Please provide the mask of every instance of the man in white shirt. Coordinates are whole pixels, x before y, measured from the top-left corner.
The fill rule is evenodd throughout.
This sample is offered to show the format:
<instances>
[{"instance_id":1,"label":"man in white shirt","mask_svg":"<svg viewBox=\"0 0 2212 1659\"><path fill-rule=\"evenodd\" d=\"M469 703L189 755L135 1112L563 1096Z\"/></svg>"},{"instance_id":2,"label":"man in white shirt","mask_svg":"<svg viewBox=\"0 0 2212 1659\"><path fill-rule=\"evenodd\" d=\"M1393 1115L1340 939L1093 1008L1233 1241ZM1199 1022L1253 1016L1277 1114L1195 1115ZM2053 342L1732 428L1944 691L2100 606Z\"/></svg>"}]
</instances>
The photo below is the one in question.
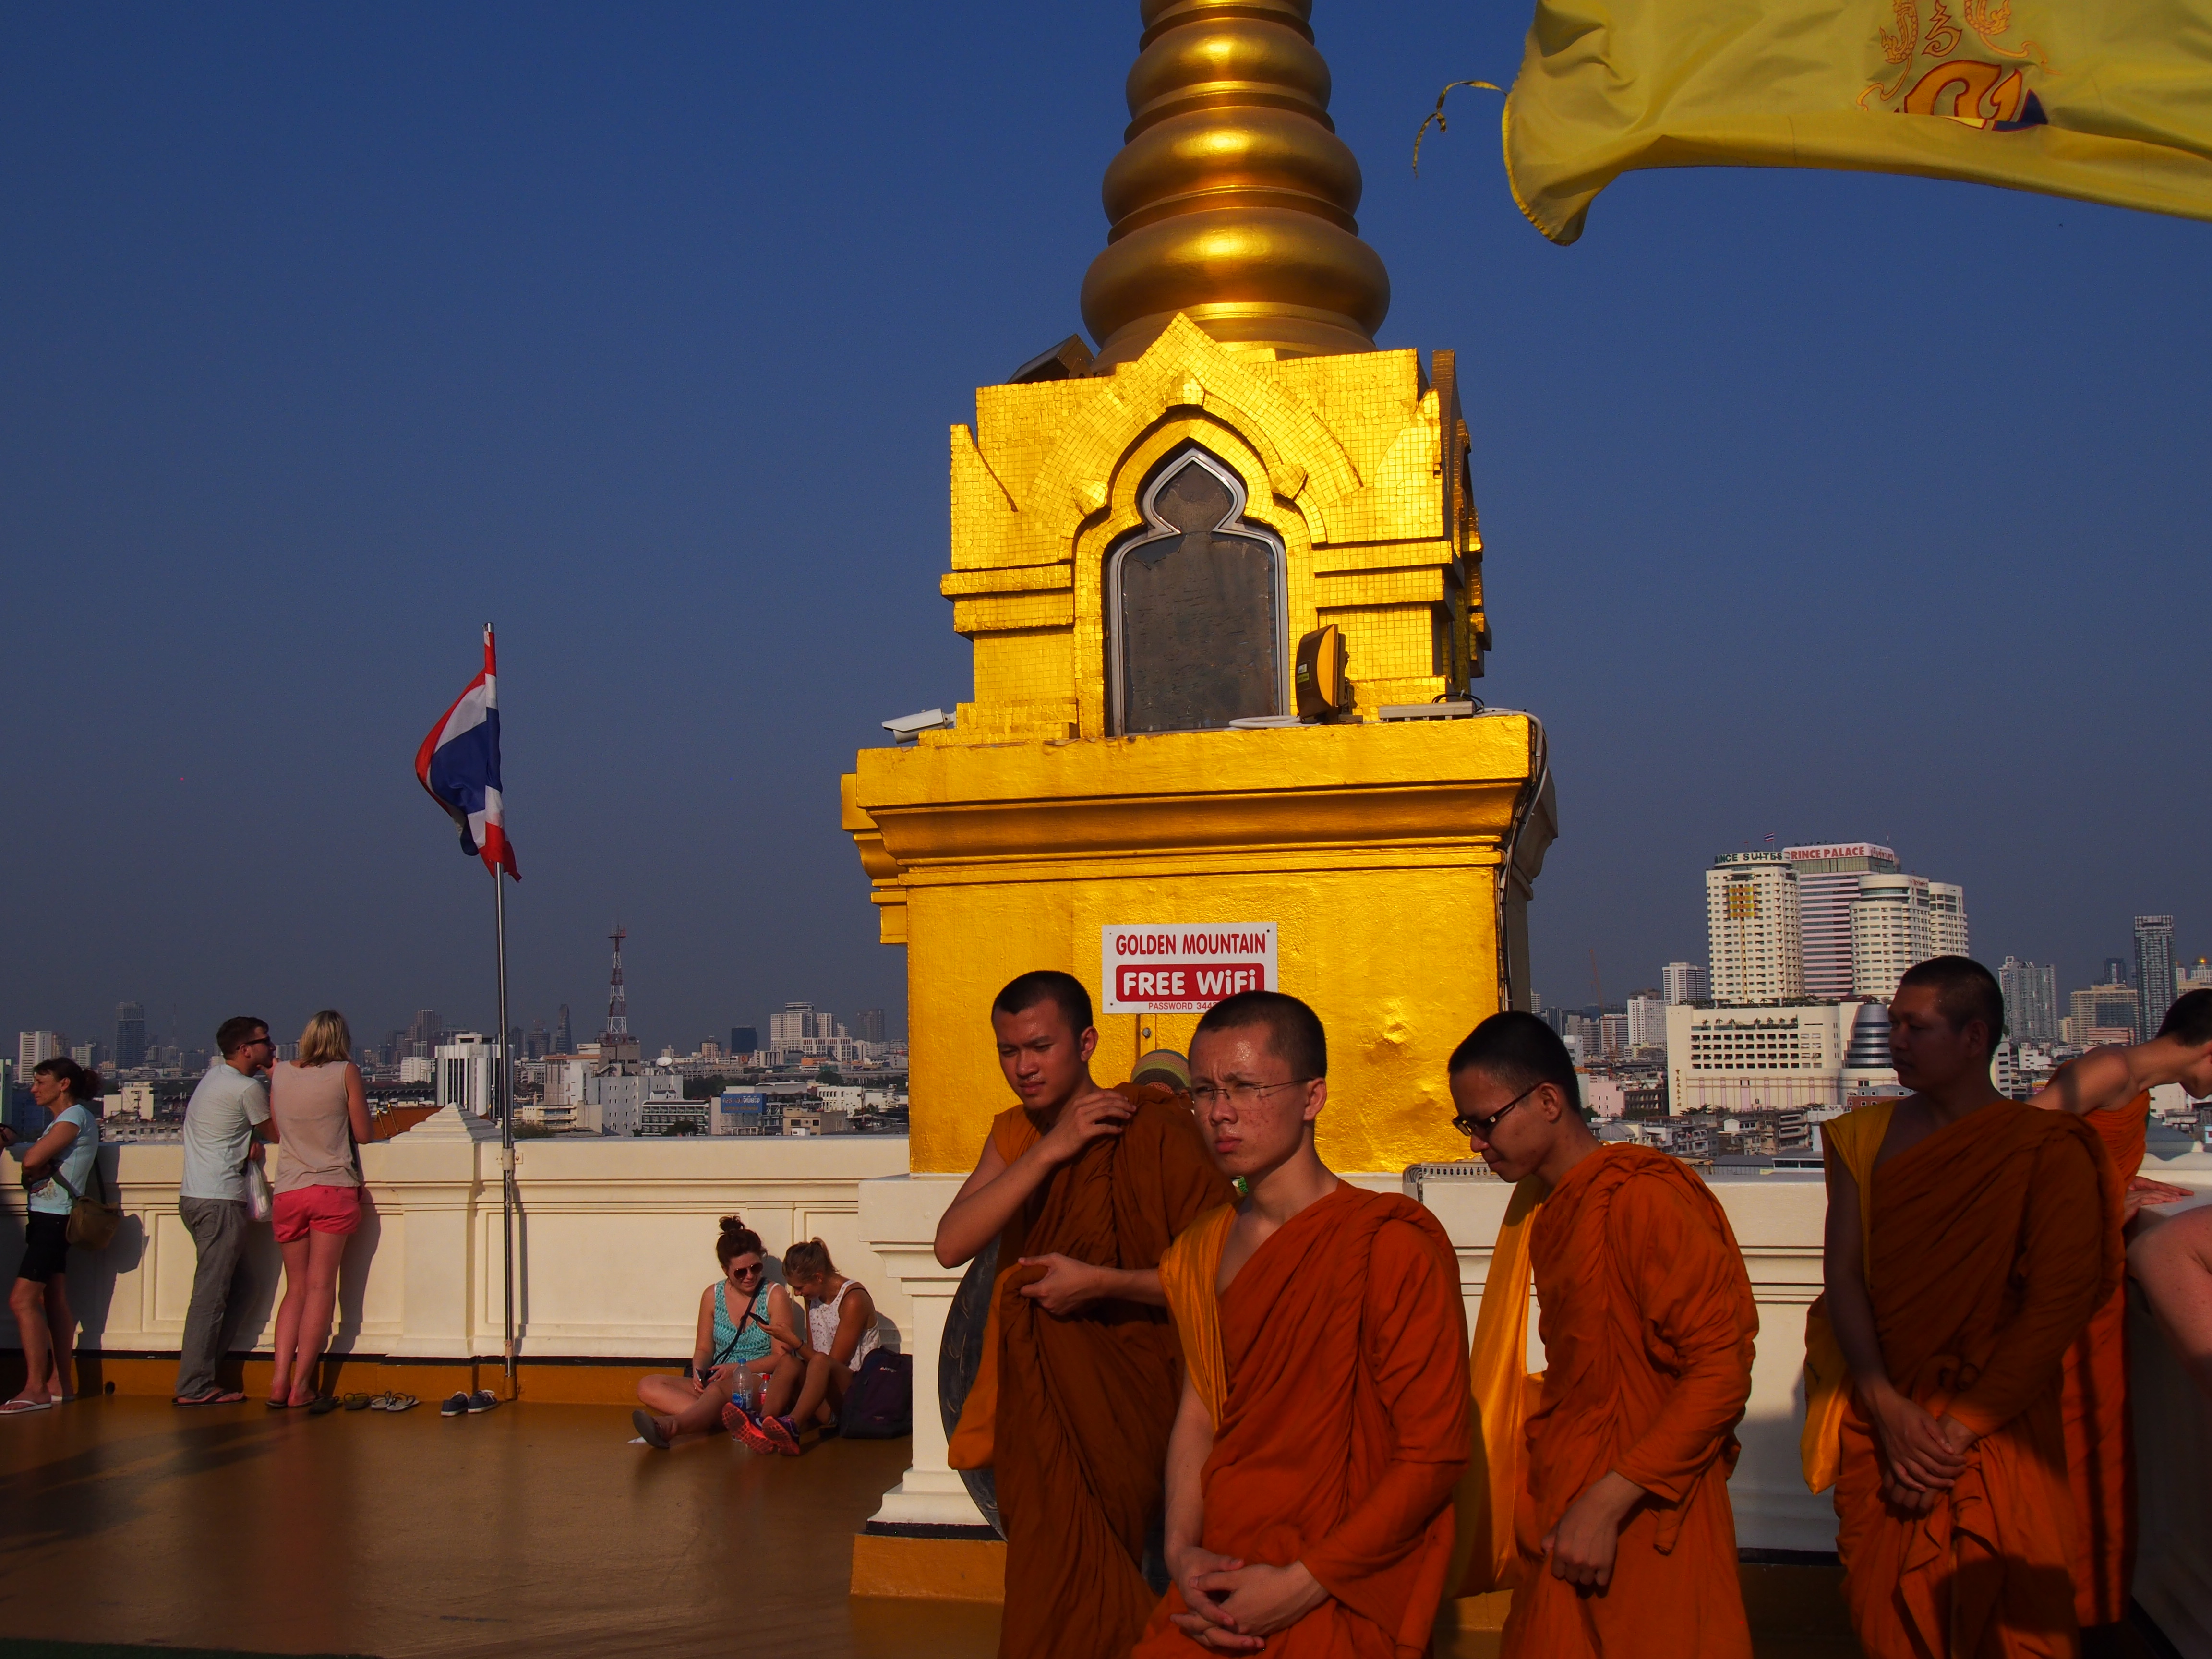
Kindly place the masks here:
<instances>
[{"instance_id":1,"label":"man in white shirt","mask_svg":"<svg viewBox=\"0 0 2212 1659\"><path fill-rule=\"evenodd\" d=\"M184 1155L179 1214L196 1243L198 1259L173 1402L179 1407L238 1403L246 1396L219 1383L216 1370L227 1352L227 1321L231 1294L245 1249L250 1218L246 1164L259 1154L253 1140L274 1141L265 1073L274 1054L265 1022L249 1016L225 1020L216 1035L224 1058L203 1077L186 1109L183 1133Z\"/></svg>"}]
</instances>

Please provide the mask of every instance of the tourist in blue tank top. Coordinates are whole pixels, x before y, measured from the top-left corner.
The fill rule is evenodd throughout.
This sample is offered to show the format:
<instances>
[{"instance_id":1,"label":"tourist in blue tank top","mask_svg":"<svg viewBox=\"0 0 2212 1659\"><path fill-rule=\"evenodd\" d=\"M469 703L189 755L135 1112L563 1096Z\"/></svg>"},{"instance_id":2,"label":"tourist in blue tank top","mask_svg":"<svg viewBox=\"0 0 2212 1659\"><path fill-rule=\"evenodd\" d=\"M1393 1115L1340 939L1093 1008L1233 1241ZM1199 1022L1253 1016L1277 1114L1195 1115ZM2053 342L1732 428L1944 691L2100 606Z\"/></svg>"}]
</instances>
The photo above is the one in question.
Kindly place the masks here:
<instances>
[{"instance_id":1,"label":"tourist in blue tank top","mask_svg":"<svg viewBox=\"0 0 2212 1659\"><path fill-rule=\"evenodd\" d=\"M22 1147L14 1131L0 1127L0 1145L15 1149L28 1192L25 1246L10 1297L26 1363L26 1380L21 1393L0 1405L0 1415L12 1416L45 1410L70 1397L74 1372L75 1320L66 1291L69 1218L77 1196L100 1196L94 1189L100 1125L89 1103L100 1094L98 1077L70 1059L56 1057L37 1063L31 1081L33 1097L55 1121L36 1143Z\"/></svg>"},{"instance_id":2,"label":"tourist in blue tank top","mask_svg":"<svg viewBox=\"0 0 2212 1659\"><path fill-rule=\"evenodd\" d=\"M664 1450L679 1436L712 1432L722 1427L723 1407L731 1401L741 1382L754 1394L782 1355L796 1352L804 1345L796 1306L783 1286L766 1281L766 1252L758 1236L736 1216L722 1218L716 1250L724 1277L702 1292L690 1376L649 1376L637 1388L643 1407L633 1412L633 1423L646 1444Z\"/></svg>"}]
</instances>

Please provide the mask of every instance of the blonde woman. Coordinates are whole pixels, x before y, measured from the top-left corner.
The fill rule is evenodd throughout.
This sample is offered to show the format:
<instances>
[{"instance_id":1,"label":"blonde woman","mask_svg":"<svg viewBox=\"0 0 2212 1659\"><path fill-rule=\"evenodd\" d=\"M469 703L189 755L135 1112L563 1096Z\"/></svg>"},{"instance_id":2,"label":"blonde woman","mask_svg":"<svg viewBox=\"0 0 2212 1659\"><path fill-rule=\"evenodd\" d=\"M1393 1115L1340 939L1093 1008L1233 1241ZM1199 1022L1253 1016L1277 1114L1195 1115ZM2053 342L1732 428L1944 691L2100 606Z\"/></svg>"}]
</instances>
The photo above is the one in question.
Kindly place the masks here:
<instances>
[{"instance_id":1,"label":"blonde woman","mask_svg":"<svg viewBox=\"0 0 2212 1659\"><path fill-rule=\"evenodd\" d=\"M730 1426L752 1450L796 1456L801 1449L801 1436L836 1425L846 1391L866 1356L879 1346L874 1304L864 1285L837 1273L825 1243L817 1237L793 1244L783 1255L784 1275L791 1289L805 1299L807 1340L796 1352L778 1356L765 1392L763 1411Z\"/></svg>"},{"instance_id":2,"label":"blonde woman","mask_svg":"<svg viewBox=\"0 0 2212 1659\"><path fill-rule=\"evenodd\" d=\"M359 1225L361 1181L356 1145L374 1138L360 1070L350 1060L350 1035L345 1018L333 1009L313 1015L300 1038L298 1060L276 1063L270 1073L270 1118L281 1152L271 1219L285 1267L285 1291L277 1315L270 1408L325 1407L315 1387L318 1362L331 1330L338 1272L347 1239Z\"/></svg>"}]
</instances>

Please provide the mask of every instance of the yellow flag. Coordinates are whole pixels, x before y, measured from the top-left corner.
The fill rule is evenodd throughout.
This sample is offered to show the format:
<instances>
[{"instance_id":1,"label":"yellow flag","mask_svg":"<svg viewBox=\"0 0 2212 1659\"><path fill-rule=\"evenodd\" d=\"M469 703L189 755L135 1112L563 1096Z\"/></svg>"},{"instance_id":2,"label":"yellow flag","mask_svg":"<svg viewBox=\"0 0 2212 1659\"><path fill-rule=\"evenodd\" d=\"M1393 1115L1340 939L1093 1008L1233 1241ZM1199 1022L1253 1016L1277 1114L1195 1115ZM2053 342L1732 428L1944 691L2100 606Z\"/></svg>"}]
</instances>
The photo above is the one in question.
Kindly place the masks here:
<instances>
[{"instance_id":1,"label":"yellow flag","mask_svg":"<svg viewBox=\"0 0 2212 1659\"><path fill-rule=\"evenodd\" d=\"M1595 194L1620 173L1634 168L1712 165L1800 167L1903 173L2002 185L2192 217L2212 218L2212 0L1539 0L1521 68L1505 106L1504 151L1516 199L1532 222L1554 242L1573 242Z\"/></svg>"}]
</instances>

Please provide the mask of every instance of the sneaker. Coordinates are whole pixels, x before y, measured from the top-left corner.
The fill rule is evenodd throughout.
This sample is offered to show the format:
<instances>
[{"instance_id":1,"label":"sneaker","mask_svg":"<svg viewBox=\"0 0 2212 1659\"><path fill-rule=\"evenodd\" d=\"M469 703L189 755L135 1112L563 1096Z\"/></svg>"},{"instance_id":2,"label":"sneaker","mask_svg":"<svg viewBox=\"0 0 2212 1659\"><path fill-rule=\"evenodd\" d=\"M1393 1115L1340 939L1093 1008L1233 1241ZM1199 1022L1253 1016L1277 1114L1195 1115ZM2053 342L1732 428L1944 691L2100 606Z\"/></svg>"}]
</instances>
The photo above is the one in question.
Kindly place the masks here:
<instances>
[{"instance_id":1,"label":"sneaker","mask_svg":"<svg viewBox=\"0 0 2212 1659\"><path fill-rule=\"evenodd\" d=\"M471 1414L478 1414L493 1410L499 1403L498 1400L490 1391L481 1389L466 1396L465 1409Z\"/></svg>"},{"instance_id":2,"label":"sneaker","mask_svg":"<svg viewBox=\"0 0 2212 1659\"><path fill-rule=\"evenodd\" d=\"M787 1456L798 1456L801 1449L794 1424L789 1417L769 1416L764 1419L761 1425L761 1431L775 1452Z\"/></svg>"},{"instance_id":3,"label":"sneaker","mask_svg":"<svg viewBox=\"0 0 2212 1659\"><path fill-rule=\"evenodd\" d=\"M762 1423L732 1404L724 1413L724 1422L726 1428L754 1453L763 1455L775 1455L780 1449L764 1431Z\"/></svg>"},{"instance_id":4,"label":"sneaker","mask_svg":"<svg viewBox=\"0 0 2212 1659\"><path fill-rule=\"evenodd\" d=\"M470 1408L470 1395L465 1392L456 1392L442 1402L440 1409L441 1417L456 1417L466 1413Z\"/></svg>"}]
</instances>

